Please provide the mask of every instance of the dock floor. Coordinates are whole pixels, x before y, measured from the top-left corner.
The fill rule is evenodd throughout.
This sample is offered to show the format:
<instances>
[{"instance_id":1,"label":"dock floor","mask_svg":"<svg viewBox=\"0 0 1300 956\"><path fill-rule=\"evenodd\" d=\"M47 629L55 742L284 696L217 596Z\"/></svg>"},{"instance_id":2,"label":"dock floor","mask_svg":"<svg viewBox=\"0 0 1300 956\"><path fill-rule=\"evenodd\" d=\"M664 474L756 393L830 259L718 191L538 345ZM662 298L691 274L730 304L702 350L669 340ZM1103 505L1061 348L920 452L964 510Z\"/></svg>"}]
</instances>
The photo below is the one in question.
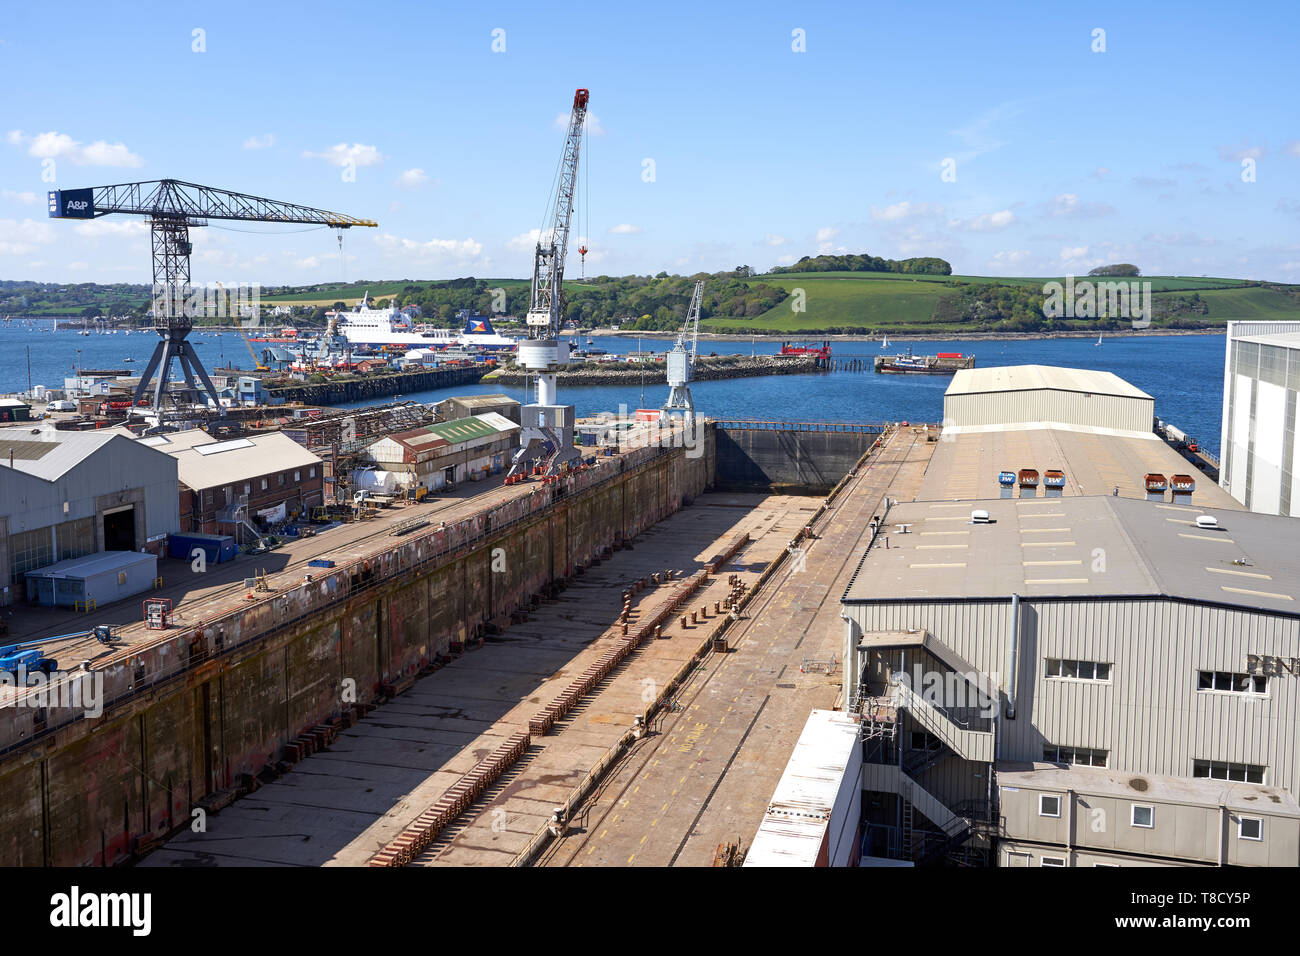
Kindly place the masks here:
<instances>
[{"instance_id":1,"label":"dock floor","mask_svg":"<svg viewBox=\"0 0 1300 956\"><path fill-rule=\"evenodd\" d=\"M611 866L710 866L719 844L736 843L747 849L811 710L837 706L841 682L839 665L813 665L801 673L803 662L828 662L839 653L843 636L839 600L856 566L871 517L881 511L884 497L914 499L935 446L924 435L905 429L897 433L841 493L815 527L816 538L806 544L803 561L790 561L754 598L741 621L729 630L732 653L711 656L679 696L681 708L665 720L660 734L649 736L619 765L569 833L545 852L542 865Z\"/></svg>"}]
</instances>

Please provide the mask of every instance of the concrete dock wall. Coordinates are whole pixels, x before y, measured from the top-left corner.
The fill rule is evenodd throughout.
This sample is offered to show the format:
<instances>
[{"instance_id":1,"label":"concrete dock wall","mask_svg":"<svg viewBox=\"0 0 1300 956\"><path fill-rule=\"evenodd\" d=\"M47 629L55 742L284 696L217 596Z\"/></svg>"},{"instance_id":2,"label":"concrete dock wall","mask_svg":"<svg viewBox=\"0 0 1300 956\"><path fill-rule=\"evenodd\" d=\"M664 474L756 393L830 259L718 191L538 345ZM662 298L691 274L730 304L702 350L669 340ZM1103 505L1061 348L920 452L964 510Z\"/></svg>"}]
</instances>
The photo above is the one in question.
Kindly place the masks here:
<instances>
[{"instance_id":1,"label":"concrete dock wall","mask_svg":"<svg viewBox=\"0 0 1300 956\"><path fill-rule=\"evenodd\" d=\"M189 825L196 805L230 797L276 766L302 734L358 705L377 701L480 634L491 621L502 622L536 595L594 559L602 549L648 529L712 483L715 463L711 428L701 457L687 457L682 449L636 449L450 525L391 539L389 550L327 571L198 626L172 630L155 642L125 648L103 664L106 704L102 717L86 718L79 709L10 707L0 710L0 863L8 865L109 865L124 862L179 826Z\"/></svg>"},{"instance_id":2,"label":"concrete dock wall","mask_svg":"<svg viewBox=\"0 0 1300 956\"><path fill-rule=\"evenodd\" d=\"M803 493L823 494L834 486L872 445L880 433L876 430L833 431L829 430L809 430L793 425L789 427L748 427L743 423L720 423L717 429L716 445L717 463L716 483L718 488L738 490L756 488Z\"/></svg>"}]
</instances>

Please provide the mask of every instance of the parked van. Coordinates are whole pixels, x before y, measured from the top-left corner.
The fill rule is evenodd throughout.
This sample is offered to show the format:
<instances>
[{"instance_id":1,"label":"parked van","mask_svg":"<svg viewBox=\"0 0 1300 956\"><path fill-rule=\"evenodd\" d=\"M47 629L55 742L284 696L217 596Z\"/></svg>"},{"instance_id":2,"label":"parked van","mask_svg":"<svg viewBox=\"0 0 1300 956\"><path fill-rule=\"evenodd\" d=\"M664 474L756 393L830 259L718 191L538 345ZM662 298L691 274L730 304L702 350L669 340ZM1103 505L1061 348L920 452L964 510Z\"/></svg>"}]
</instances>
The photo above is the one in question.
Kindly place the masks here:
<instances>
[{"instance_id":1,"label":"parked van","mask_svg":"<svg viewBox=\"0 0 1300 956\"><path fill-rule=\"evenodd\" d=\"M69 412L77 410L77 404L70 400L57 400L50 402L45 410L55 412Z\"/></svg>"}]
</instances>

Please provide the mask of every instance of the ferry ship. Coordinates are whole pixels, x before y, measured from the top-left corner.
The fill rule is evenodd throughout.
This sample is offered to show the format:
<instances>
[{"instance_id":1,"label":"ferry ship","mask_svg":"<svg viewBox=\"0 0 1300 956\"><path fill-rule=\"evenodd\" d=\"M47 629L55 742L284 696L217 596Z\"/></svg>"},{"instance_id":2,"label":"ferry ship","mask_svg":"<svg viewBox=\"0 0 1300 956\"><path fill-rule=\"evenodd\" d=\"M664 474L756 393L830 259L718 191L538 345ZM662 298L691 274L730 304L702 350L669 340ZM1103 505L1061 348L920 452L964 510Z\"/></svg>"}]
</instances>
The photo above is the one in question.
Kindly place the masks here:
<instances>
[{"instance_id":1,"label":"ferry ship","mask_svg":"<svg viewBox=\"0 0 1300 956\"><path fill-rule=\"evenodd\" d=\"M415 307L378 309L368 306L368 296L363 296L362 302L352 311L327 313L331 321L331 327L352 346L394 346L443 349L456 346L493 350L514 349L517 340L496 333L488 317L462 310L457 317L465 319L465 326L459 334L449 329L439 329L415 322Z\"/></svg>"}]
</instances>

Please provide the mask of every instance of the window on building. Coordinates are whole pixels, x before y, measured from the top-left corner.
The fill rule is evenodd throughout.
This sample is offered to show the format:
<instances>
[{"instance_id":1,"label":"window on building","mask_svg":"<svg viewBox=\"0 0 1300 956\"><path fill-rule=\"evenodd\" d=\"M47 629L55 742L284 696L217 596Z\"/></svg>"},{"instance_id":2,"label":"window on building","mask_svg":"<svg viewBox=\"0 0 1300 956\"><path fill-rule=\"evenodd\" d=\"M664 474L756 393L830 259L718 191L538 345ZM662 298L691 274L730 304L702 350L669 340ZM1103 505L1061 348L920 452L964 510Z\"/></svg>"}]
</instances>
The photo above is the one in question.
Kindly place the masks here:
<instances>
[{"instance_id":1,"label":"window on building","mask_svg":"<svg viewBox=\"0 0 1300 956\"><path fill-rule=\"evenodd\" d=\"M263 491L267 490L268 482L266 478L261 478L261 490Z\"/></svg>"},{"instance_id":2,"label":"window on building","mask_svg":"<svg viewBox=\"0 0 1300 956\"><path fill-rule=\"evenodd\" d=\"M1054 659L1048 658L1045 663L1045 677L1080 680L1110 681L1111 663L1066 659Z\"/></svg>"},{"instance_id":3,"label":"window on building","mask_svg":"<svg viewBox=\"0 0 1300 956\"><path fill-rule=\"evenodd\" d=\"M1044 746L1043 757L1044 762L1081 766L1107 767L1108 751L1088 748L1053 746Z\"/></svg>"},{"instance_id":4,"label":"window on building","mask_svg":"<svg viewBox=\"0 0 1300 956\"><path fill-rule=\"evenodd\" d=\"M1060 805L1061 799L1059 795L1055 795L1039 794L1039 815L1049 817L1060 817Z\"/></svg>"},{"instance_id":5,"label":"window on building","mask_svg":"<svg viewBox=\"0 0 1300 956\"><path fill-rule=\"evenodd\" d=\"M1194 760L1193 773L1194 777L1236 781L1260 784L1264 783L1265 770L1263 766L1221 761Z\"/></svg>"},{"instance_id":6,"label":"window on building","mask_svg":"<svg viewBox=\"0 0 1300 956\"><path fill-rule=\"evenodd\" d=\"M912 730L910 737L911 750L939 750L942 746L942 742L935 736L924 730Z\"/></svg>"},{"instance_id":7,"label":"window on building","mask_svg":"<svg viewBox=\"0 0 1300 956\"><path fill-rule=\"evenodd\" d=\"M300 481L300 471L295 469L294 474L294 482L296 483Z\"/></svg>"},{"instance_id":8,"label":"window on building","mask_svg":"<svg viewBox=\"0 0 1300 956\"><path fill-rule=\"evenodd\" d=\"M1131 826L1142 828L1154 828L1154 807L1150 805L1131 804Z\"/></svg>"},{"instance_id":9,"label":"window on building","mask_svg":"<svg viewBox=\"0 0 1300 956\"><path fill-rule=\"evenodd\" d=\"M1239 838L1245 840L1262 841L1262 818L1242 817L1239 820Z\"/></svg>"},{"instance_id":10,"label":"window on building","mask_svg":"<svg viewBox=\"0 0 1300 956\"><path fill-rule=\"evenodd\" d=\"M309 469L309 478L314 478L316 475L316 470L314 466L310 466Z\"/></svg>"},{"instance_id":11,"label":"window on building","mask_svg":"<svg viewBox=\"0 0 1300 956\"><path fill-rule=\"evenodd\" d=\"M286 477L285 473L280 473L278 476L278 480L279 486L283 487L286 482Z\"/></svg>"},{"instance_id":12,"label":"window on building","mask_svg":"<svg viewBox=\"0 0 1300 956\"><path fill-rule=\"evenodd\" d=\"M1044 856L1040 858L1040 866L1045 867L1065 867L1066 863L1064 858Z\"/></svg>"},{"instance_id":13,"label":"window on building","mask_svg":"<svg viewBox=\"0 0 1300 956\"><path fill-rule=\"evenodd\" d=\"M1198 671L1198 691L1217 691L1264 695L1267 691L1267 677L1263 675L1212 671Z\"/></svg>"}]
</instances>

